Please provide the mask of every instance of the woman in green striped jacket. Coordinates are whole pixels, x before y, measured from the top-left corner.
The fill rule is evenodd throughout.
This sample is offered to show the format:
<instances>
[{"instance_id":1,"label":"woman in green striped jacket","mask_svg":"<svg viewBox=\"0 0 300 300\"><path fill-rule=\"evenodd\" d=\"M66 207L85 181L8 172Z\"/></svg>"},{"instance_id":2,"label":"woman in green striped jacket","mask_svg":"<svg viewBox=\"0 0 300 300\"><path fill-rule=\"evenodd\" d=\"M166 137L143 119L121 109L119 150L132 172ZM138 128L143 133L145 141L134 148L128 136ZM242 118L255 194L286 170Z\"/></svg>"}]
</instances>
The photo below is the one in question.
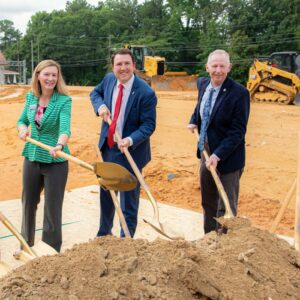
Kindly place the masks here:
<instances>
[{"instance_id":1,"label":"woman in green striped jacket","mask_svg":"<svg viewBox=\"0 0 300 300\"><path fill-rule=\"evenodd\" d=\"M61 73L61 69L59 64L52 60L44 60L39 63L33 72L31 84L31 91L27 93L24 108L17 124L20 138L25 141L27 136L31 135L32 138L52 147L51 151L47 151L29 142L26 142L22 153L24 157L23 170L22 213L22 226L21 233L30 246L34 245L35 233L36 213L42 190L44 190L44 197L45 201L42 240L51 246L59 252L61 248L62 240L62 210L64 194L68 173L68 162L64 159L57 156L56 151L60 150L70 154L67 144L70 136L71 99L68 95L67 89Z\"/></svg>"}]
</instances>

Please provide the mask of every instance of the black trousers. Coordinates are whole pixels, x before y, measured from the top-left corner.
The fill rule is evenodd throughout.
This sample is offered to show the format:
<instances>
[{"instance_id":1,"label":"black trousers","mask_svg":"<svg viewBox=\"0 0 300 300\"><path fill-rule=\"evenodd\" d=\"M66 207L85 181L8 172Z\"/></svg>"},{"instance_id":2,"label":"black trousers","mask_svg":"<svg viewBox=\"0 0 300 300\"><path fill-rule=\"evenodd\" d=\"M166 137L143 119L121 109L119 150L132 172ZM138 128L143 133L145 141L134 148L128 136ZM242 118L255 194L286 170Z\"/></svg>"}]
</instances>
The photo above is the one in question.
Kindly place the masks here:
<instances>
[{"instance_id":1,"label":"black trousers","mask_svg":"<svg viewBox=\"0 0 300 300\"><path fill-rule=\"evenodd\" d=\"M225 212L225 207L223 201L219 195L216 185L210 171L206 168L205 163L204 157L201 158L200 175L200 183L202 200L202 204L204 216L204 232L207 233L211 231L216 231L220 227L215 219L219 217L224 216ZM230 206L232 211L234 215L237 215L237 211L239 191L239 181L242 174L243 173L243 169L233 172L225 174L218 174L221 181L227 194L229 201Z\"/></svg>"},{"instance_id":2,"label":"black trousers","mask_svg":"<svg viewBox=\"0 0 300 300\"><path fill-rule=\"evenodd\" d=\"M44 198L45 198L43 223L42 240L46 243L51 246L59 252L62 244L62 211L63 201L68 172L68 162L56 163L48 163L32 162L25 158L23 165L23 181L22 204L22 223L21 234L30 246L34 246L36 221L36 213L40 198L41 193L44 188Z\"/></svg>"}]
</instances>

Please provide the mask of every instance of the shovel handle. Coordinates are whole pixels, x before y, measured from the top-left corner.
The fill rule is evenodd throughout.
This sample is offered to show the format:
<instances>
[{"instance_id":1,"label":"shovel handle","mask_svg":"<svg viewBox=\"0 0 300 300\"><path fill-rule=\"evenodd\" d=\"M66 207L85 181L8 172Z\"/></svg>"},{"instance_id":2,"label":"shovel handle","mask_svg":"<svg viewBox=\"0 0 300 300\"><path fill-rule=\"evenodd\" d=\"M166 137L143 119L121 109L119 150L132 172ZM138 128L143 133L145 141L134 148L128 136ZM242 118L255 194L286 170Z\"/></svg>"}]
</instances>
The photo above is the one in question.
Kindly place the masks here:
<instances>
[{"instance_id":1,"label":"shovel handle","mask_svg":"<svg viewBox=\"0 0 300 300\"><path fill-rule=\"evenodd\" d=\"M77 158L66 153L62 151L56 151L56 153L58 156L74 163L91 171L95 172L94 167L91 165ZM53 147L50 146L42 143L27 136L26 139L26 141L36 145L46 150L50 151Z\"/></svg>"},{"instance_id":2,"label":"shovel handle","mask_svg":"<svg viewBox=\"0 0 300 300\"><path fill-rule=\"evenodd\" d=\"M6 217L1 211L0 214L0 220L3 224L18 240L22 246L24 250L25 251L30 255L34 257L36 257L38 256L35 252L28 244L23 237L14 226Z\"/></svg>"},{"instance_id":3,"label":"shovel handle","mask_svg":"<svg viewBox=\"0 0 300 300\"><path fill-rule=\"evenodd\" d=\"M157 203L143 177L135 162L132 157L127 148L124 148L124 153L126 157L138 180L145 191L147 195L154 210L154 218L155 216L157 220L160 225L159 218L159 213ZM122 139L120 135L117 131L115 131L115 135L116 135L118 141L120 141ZM110 118L109 119L108 117L107 122L110 126L112 122Z\"/></svg>"},{"instance_id":4,"label":"shovel handle","mask_svg":"<svg viewBox=\"0 0 300 300\"><path fill-rule=\"evenodd\" d=\"M124 215L119 205L116 193L115 192L115 191L110 190L110 194L115 207L117 213L121 224L121 226L124 232L126 238L131 238L131 235L128 228Z\"/></svg>"},{"instance_id":5,"label":"shovel handle","mask_svg":"<svg viewBox=\"0 0 300 300\"><path fill-rule=\"evenodd\" d=\"M109 190L111 197L117 213L123 230L126 238L131 238L131 235L128 228L124 215L119 205L119 203L117 197L116 192L112 190ZM102 157L99 149L97 145L95 148L96 148L97 155L100 161L103 162ZM98 180L99 182L100 178L98 178Z\"/></svg>"},{"instance_id":6,"label":"shovel handle","mask_svg":"<svg viewBox=\"0 0 300 300\"><path fill-rule=\"evenodd\" d=\"M219 193L223 201L225 208L225 213L224 218L233 218L234 216L232 212L227 194L219 177L214 167L210 167L210 169L209 169L211 173L218 190ZM203 153L205 160L208 160L209 158L208 154L204 148ZM199 135L197 131L195 129L194 131L196 134L197 142L199 139Z\"/></svg>"},{"instance_id":7,"label":"shovel handle","mask_svg":"<svg viewBox=\"0 0 300 300\"><path fill-rule=\"evenodd\" d=\"M210 170L216 185L220 195L223 201L225 208L225 213L224 218L233 218L234 216L233 214L230 206L228 197L221 181L214 167L210 167ZM203 154L205 158L206 161L207 159L208 161L209 157L207 153L206 150L203 150Z\"/></svg>"}]
</instances>

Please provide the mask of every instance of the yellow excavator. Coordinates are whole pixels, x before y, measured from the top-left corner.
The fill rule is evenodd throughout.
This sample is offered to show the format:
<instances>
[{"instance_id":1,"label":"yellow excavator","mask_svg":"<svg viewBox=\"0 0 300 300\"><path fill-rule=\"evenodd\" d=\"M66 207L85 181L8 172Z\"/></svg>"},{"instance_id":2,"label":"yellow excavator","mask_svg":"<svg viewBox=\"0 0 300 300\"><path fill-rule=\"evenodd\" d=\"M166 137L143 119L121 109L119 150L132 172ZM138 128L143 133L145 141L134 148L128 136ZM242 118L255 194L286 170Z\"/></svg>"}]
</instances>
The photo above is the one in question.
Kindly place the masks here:
<instances>
[{"instance_id":1,"label":"yellow excavator","mask_svg":"<svg viewBox=\"0 0 300 300\"><path fill-rule=\"evenodd\" d=\"M189 75L185 72L167 72L166 63L165 57L157 56L153 55L148 47L143 45L132 45L126 44L125 47L131 50L135 58L136 64L136 73L142 78L150 85L156 90L196 90L196 86L197 76Z\"/></svg>"},{"instance_id":2,"label":"yellow excavator","mask_svg":"<svg viewBox=\"0 0 300 300\"><path fill-rule=\"evenodd\" d=\"M257 102L272 102L282 104L291 104L300 105L300 55L296 52L273 52L268 59L255 59L249 70L249 78L247 84L247 88L250 93L251 100Z\"/></svg>"}]
</instances>

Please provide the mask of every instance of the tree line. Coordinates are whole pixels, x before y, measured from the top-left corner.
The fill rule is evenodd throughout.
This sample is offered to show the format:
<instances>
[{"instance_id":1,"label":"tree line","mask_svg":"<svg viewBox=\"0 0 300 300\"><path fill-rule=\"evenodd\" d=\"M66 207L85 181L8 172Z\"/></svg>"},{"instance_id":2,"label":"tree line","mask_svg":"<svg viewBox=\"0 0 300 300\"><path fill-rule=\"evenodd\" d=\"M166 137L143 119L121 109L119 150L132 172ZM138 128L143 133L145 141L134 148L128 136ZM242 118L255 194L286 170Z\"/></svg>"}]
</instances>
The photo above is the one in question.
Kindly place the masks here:
<instances>
[{"instance_id":1,"label":"tree line","mask_svg":"<svg viewBox=\"0 0 300 300\"><path fill-rule=\"evenodd\" d=\"M166 58L168 70L173 71L183 71L201 76L206 75L204 66L209 53L217 48L227 50L230 54L234 67L231 73L231 77L244 84L247 80L249 66L255 57L268 56L273 52L284 51L297 51L300 47L300 31L299 18L300 0L145 0L142 4L136 0L113 0L99 1L97 6L92 6L84 0L68 1L64 10L55 10L49 13L45 12L39 12L33 15L28 24L24 35L14 28L13 22L9 20L0 20L0 49L5 55L8 60L22 60L26 59L29 78L31 74L31 66L37 64L41 60L49 58L56 60L61 64L66 82L72 85L96 85L110 68L110 56L113 50L122 47L126 44L139 45L147 45L155 54Z\"/></svg>"}]
</instances>

